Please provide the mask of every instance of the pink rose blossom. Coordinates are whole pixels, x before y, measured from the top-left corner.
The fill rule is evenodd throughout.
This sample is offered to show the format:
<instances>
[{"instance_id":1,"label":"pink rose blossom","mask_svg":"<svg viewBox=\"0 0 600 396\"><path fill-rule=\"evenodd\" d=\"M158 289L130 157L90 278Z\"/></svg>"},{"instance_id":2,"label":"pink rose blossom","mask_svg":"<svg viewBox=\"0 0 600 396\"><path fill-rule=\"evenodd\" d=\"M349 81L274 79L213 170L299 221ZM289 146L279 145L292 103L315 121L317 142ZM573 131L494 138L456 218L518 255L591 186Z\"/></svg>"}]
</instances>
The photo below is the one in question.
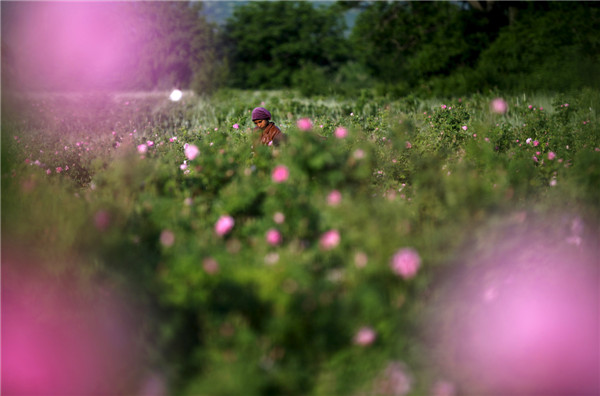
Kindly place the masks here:
<instances>
[{"instance_id":1,"label":"pink rose blossom","mask_svg":"<svg viewBox=\"0 0 600 396\"><path fill-rule=\"evenodd\" d=\"M148 146L145 144L141 144L137 146L137 151L141 154L145 154L147 152Z\"/></svg>"},{"instance_id":2,"label":"pink rose blossom","mask_svg":"<svg viewBox=\"0 0 600 396\"><path fill-rule=\"evenodd\" d=\"M365 157L365 153L364 150L360 149L358 149L354 151L353 156L356 159L363 159Z\"/></svg>"},{"instance_id":3,"label":"pink rose blossom","mask_svg":"<svg viewBox=\"0 0 600 396\"><path fill-rule=\"evenodd\" d=\"M60 167L56 167L56 173L61 173L63 170L63 168L59 166Z\"/></svg>"},{"instance_id":4,"label":"pink rose blossom","mask_svg":"<svg viewBox=\"0 0 600 396\"><path fill-rule=\"evenodd\" d=\"M340 241L340 235L338 231L334 229L326 232L321 236L320 241L320 245L322 249L326 250L330 250L334 248L339 245Z\"/></svg>"},{"instance_id":5,"label":"pink rose blossom","mask_svg":"<svg viewBox=\"0 0 600 396\"><path fill-rule=\"evenodd\" d=\"M533 142L533 146L536 147L539 145L539 141L535 140Z\"/></svg>"},{"instance_id":6,"label":"pink rose blossom","mask_svg":"<svg viewBox=\"0 0 600 396\"><path fill-rule=\"evenodd\" d=\"M166 247L169 247L173 245L175 241L175 237L174 233L170 230L162 230L160 237L160 243Z\"/></svg>"},{"instance_id":7,"label":"pink rose blossom","mask_svg":"<svg viewBox=\"0 0 600 396\"><path fill-rule=\"evenodd\" d=\"M218 220L215 225L215 231L219 236L223 236L231 231L235 223L234 219L230 216L226 215L222 215Z\"/></svg>"},{"instance_id":8,"label":"pink rose blossom","mask_svg":"<svg viewBox=\"0 0 600 396\"><path fill-rule=\"evenodd\" d=\"M532 160L535 162L538 162L538 158L536 156L532 156Z\"/></svg>"},{"instance_id":9,"label":"pink rose blossom","mask_svg":"<svg viewBox=\"0 0 600 396\"><path fill-rule=\"evenodd\" d=\"M277 245L281 243L282 239L281 235L279 231L275 229L269 229L266 234L266 239L269 244L273 246Z\"/></svg>"},{"instance_id":10,"label":"pink rose blossom","mask_svg":"<svg viewBox=\"0 0 600 396\"><path fill-rule=\"evenodd\" d=\"M347 129L343 127L337 127L334 133L336 138L341 139L347 137L348 133Z\"/></svg>"},{"instance_id":11,"label":"pink rose blossom","mask_svg":"<svg viewBox=\"0 0 600 396\"><path fill-rule=\"evenodd\" d=\"M237 123L233 125L234 130L235 129L239 129L239 123L238 125Z\"/></svg>"},{"instance_id":12,"label":"pink rose blossom","mask_svg":"<svg viewBox=\"0 0 600 396\"><path fill-rule=\"evenodd\" d=\"M327 197L327 201L330 206L334 206L338 205L341 201L342 197L341 193L337 190L334 190L330 192Z\"/></svg>"},{"instance_id":13,"label":"pink rose blossom","mask_svg":"<svg viewBox=\"0 0 600 396\"><path fill-rule=\"evenodd\" d=\"M368 261L368 256L363 252L357 252L355 255L354 260L355 258L355 264L357 268L363 268L367 265Z\"/></svg>"},{"instance_id":14,"label":"pink rose blossom","mask_svg":"<svg viewBox=\"0 0 600 396\"><path fill-rule=\"evenodd\" d=\"M148 140L146 144L147 144L148 147L150 147L154 146L154 142L149 140Z\"/></svg>"},{"instance_id":15,"label":"pink rose blossom","mask_svg":"<svg viewBox=\"0 0 600 396\"><path fill-rule=\"evenodd\" d=\"M110 213L104 210L100 210L95 214L94 219L94 224L96 228L100 231L106 231L110 225Z\"/></svg>"},{"instance_id":16,"label":"pink rose blossom","mask_svg":"<svg viewBox=\"0 0 600 396\"><path fill-rule=\"evenodd\" d=\"M216 274L219 270L219 265L217 261L213 258L212 257L208 257L203 260L203 268L206 273L211 274Z\"/></svg>"},{"instance_id":17,"label":"pink rose blossom","mask_svg":"<svg viewBox=\"0 0 600 396\"><path fill-rule=\"evenodd\" d=\"M312 123L310 119L306 118L302 118L297 121L297 126L300 130L307 131L311 129L312 129Z\"/></svg>"},{"instance_id":18,"label":"pink rose blossom","mask_svg":"<svg viewBox=\"0 0 600 396\"><path fill-rule=\"evenodd\" d=\"M410 248L404 248L397 251L392 258L391 263L391 267L393 272L405 279L410 279L414 277L417 273L419 269L421 262L420 256L414 249Z\"/></svg>"},{"instance_id":19,"label":"pink rose blossom","mask_svg":"<svg viewBox=\"0 0 600 396\"><path fill-rule=\"evenodd\" d=\"M285 220L285 216L284 214L280 212L276 212L273 217L274 222L278 224L282 224Z\"/></svg>"},{"instance_id":20,"label":"pink rose blossom","mask_svg":"<svg viewBox=\"0 0 600 396\"><path fill-rule=\"evenodd\" d=\"M469 128L465 125L461 127L463 128L462 129L465 131Z\"/></svg>"},{"instance_id":21,"label":"pink rose blossom","mask_svg":"<svg viewBox=\"0 0 600 396\"><path fill-rule=\"evenodd\" d=\"M353 340L355 344L362 346L367 346L372 344L376 339L376 332L370 327L362 327L356 334Z\"/></svg>"},{"instance_id":22,"label":"pink rose blossom","mask_svg":"<svg viewBox=\"0 0 600 396\"><path fill-rule=\"evenodd\" d=\"M491 111L498 114L505 114L507 111L508 107L507 103L504 99L500 98L493 99L490 105Z\"/></svg>"},{"instance_id":23,"label":"pink rose blossom","mask_svg":"<svg viewBox=\"0 0 600 396\"><path fill-rule=\"evenodd\" d=\"M272 173L272 180L276 183L281 183L286 181L289 177L289 171L287 167L283 165L279 165L274 168L274 169Z\"/></svg>"},{"instance_id":24,"label":"pink rose blossom","mask_svg":"<svg viewBox=\"0 0 600 396\"><path fill-rule=\"evenodd\" d=\"M456 394L456 390L455 386L451 383L447 381L443 380L438 380L433 386L431 392L431 396L455 396Z\"/></svg>"},{"instance_id":25,"label":"pink rose blossom","mask_svg":"<svg viewBox=\"0 0 600 396\"><path fill-rule=\"evenodd\" d=\"M185 155L189 160L193 160L194 159L198 156L199 152L198 146L187 144L184 150L185 154Z\"/></svg>"}]
</instances>

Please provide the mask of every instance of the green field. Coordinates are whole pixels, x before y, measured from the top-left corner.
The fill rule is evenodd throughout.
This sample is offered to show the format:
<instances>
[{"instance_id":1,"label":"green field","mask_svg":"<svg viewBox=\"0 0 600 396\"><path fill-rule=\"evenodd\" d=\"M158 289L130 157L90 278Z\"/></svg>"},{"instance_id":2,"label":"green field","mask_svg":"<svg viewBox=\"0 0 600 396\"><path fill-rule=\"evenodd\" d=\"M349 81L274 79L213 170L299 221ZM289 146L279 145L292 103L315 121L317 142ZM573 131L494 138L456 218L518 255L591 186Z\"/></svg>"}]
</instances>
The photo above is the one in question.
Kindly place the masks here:
<instances>
[{"instance_id":1,"label":"green field","mask_svg":"<svg viewBox=\"0 0 600 396\"><path fill-rule=\"evenodd\" d=\"M82 363L69 347L57 356L40 354L39 365L51 362L58 367L50 384L11 377L6 389L52 390L74 394L253 395L454 395L594 394L598 389L597 293L600 232L600 161L599 92L587 90L569 94L503 96L497 92L443 100L410 97L394 100L366 93L354 99L330 97L304 98L291 91L230 91L222 91L209 99L186 92L181 102L168 101L168 92L29 96L2 98L2 228L3 312L23 312L37 332L39 348L57 338L97 352ZM252 147L251 109L264 105L289 140L281 147ZM3 321L3 339L19 333L18 315ZM233 228L215 230L223 216L233 219ZM70 381L72 368L90 381ZM506 112L491 105L497 97L506 102ZM299 119L311 120L310 131L298 128ZM15 342L4 353L25 354ZM523 321L518 309L530 301L522 315L541 320ZM273 178L275 169L287 169L286 178ZM186 147L196 146L200 154L191 159ZM505 342L501 353L492 346ZM341 126L348 135L335 136Z\"/></svg>"}]
</instances>

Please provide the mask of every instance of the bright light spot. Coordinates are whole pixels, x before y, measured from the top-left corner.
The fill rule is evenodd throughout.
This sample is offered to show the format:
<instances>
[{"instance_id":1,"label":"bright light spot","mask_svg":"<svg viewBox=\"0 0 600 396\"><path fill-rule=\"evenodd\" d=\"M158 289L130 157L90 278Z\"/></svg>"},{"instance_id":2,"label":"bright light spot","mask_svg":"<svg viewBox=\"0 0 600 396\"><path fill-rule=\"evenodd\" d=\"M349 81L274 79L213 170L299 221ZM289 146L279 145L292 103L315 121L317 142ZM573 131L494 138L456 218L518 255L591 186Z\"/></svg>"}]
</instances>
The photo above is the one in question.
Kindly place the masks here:
<instances>
[{"instance_id":1,"label":"bright light spot","mask_svg":"<svg viewBox=\"0 0 600 396\"><path fill-rule=\"evenodd\" d=\"M182 98L183 94L179 89L176 89L172 91L169 97L171 101L178 101Z\"/></svg>"}]
</instances>

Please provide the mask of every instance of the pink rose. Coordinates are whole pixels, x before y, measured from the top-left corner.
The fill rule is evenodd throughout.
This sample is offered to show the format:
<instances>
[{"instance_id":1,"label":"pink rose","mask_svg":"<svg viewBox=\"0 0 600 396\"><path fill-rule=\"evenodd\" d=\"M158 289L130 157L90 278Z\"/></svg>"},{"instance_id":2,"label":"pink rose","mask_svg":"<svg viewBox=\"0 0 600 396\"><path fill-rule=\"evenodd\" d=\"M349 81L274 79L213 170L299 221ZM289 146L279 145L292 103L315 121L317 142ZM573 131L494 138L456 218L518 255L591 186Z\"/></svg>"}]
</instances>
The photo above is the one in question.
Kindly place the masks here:
<instances>
[{"instance_id":1,"label":"pink rose","mask_svg":"<svg viewBox=\"0 0 600 396\"><path fill-rule=\"evenodd\" d=\"M507 111L508 107L507 103L504 99L500 98L496 98L491 102L490 107L492 112L499 114L505 114Z\"/></svg>"},{"instance_id":2,"label":"pink rose","mask_svg":"<svg viewBox=\"0 0 600 396\"><path fill-rule=\"evenodd\" d=\"M376 332L370 327L362 327L356 334L354 338L354 343L361 346L367 346L373 343L376 339Z\"/></svg>"},{"instance_id":3,"label":"pink rose","mask_svg":"<svg viewBox=\"0 0 600 396\"><path fill-rule=\"evenodd\" d=\"M312 127L312 123L310 119L306 118L302 118L297 121L297 126L300 130L307 131L311 129Z\"/></svg>"},{"instance_id":4,"label":"pink rose","mask_svg":"<svg viewBox=\"0 0 600 396\"><path fill-rule=\"evenodd\" d=\"M147 152L148 148L149 147L145 144L141 144L137 146L137 151L141 154L143 154Z\"/></svg>"},{"instance_id":5,"label":"pink rose","mask_svg":"<svg viewBox=\"0 0 600 396\"><path fill-rule=\"evenodd\" d=\"M166 247L169 247L173 245L175 241L175 237L174 233L170 230L163 230L160 235L160 243Z\"/></svg>"},{"instance_id":6,"label":"pink rose","mask_svg":"<svg viewBox=\"0 0 600 396\"><path fill-rule=\"evenodd\" d=\"M327 198L327 201L330 206L334 206L338 205L341 201L342 197L341 193L337 190L334 190L330 192Z\"/></svg>"},{"instance_id":7,"label":"pink rose","mask_svg":"<svg viewBox=\"0 0 600 396\"><path fill-rule=\"evenodd\" d=\"M393 272L405 279L411 279L416 275L419 268L421 260L419 255L414 249L408 248L404 248L397 251L392 258L391 263L391 267Z\"/></svg>"},{"instance_id":8,"label":"pink rose","mask_svg":"<svg viewBox=\"0 0 600 396\"><path fill-rule=\"evenodd\" d=\"M323 250L330 250L336 247L340 242L340 235L338 231L336 230L331 230L326 232L321 236L320 241L320 245Z\"/></svg>"},{"instance_id":9,"label":"pink rose","mask_svg":"<svg viewBox=\"0 0 600 396\"><path fill-rule=\"evenodd\" d=\"M279 165L274 168L274 169L272 173L272 180L277 183L281 183L286 181L289 177L289 171L287 167L283 165Z\"/></svg>"},{"instance_id":10,"label":"pink rose","mask_svg":"<svg viewBox=\"0 0 600 396\"><path fill-rule=\"evenodd\" d=\"M275 229L269 229L266 234L266 239L269 244L273 246L280 244L282 239L281 235L279 231Z\"/></svg>"},{"instance_id":11,"label":"pink rose","mask_svg":"<svg viewBox=\"0 0 600 396\"><path fill-rule=\"evenodd\" d=\"M185 155L189 160L193 160L194 159L198 156L199 152L199 151L198 147L194 145L186 144L185 149L184 148Z\"/></svg>"},{"instance_id":12,"label":"pink rose","mask_svg":"<svg viewBox=\"0 0 600 396\"><path fill-rule=\"evenodd\" d=\"M219 236L223 236L231 231L235 223L234 219L230 216L226 215L222 215L218 220L215 225L215 231Z\"/></svg>"},{"instance_id":13,"label":"pink rose","mask_svg":"<svg viewBox=\"0 0 600 396\"><path fill-rule=\"evenodd\" d=\"M334 133L336 138L341 139L345 138L348 134L348 130L346 128L342 127L337 127Z\"/></svg>"}]
</instances>

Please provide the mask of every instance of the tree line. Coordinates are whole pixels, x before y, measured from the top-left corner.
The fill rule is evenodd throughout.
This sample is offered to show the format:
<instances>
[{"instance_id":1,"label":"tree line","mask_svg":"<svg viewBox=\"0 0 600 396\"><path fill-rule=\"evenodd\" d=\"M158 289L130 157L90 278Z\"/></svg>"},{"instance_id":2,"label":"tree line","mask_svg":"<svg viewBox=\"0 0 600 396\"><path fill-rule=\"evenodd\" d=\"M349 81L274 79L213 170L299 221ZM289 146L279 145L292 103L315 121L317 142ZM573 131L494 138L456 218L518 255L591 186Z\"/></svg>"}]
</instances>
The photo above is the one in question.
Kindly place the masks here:
<instances>
[{"instance_id":1,"label":"tree line","mask_svg":"<svg viewBox=\"0 0 600 396\"><path fill-rule=\"evenodd\" d=\"M600 52L600 4L593 2L473 1L451 2L399 1L342 1L323 3L296 1L276 1L232 3L233 13L222 26L211 22L203 15L201 2L153 2L107 3L102 7L113 7L113 14L126 19L129 29L122 39L129 43L129 56L120 71L111 77L111 87L122 89L163 89L175 86L207 95L221 88L261 89L296 88L306 95L331 94L355 95L366 90L397 97L409 94L448 96L487 90L563 90L599 86ZM18 67L11 63L11 53L19 50L3 42L3 81L10 80L10 72ZM345 12L360 9L351 30L346 25Z\"/></svg>"}]
</instances>

